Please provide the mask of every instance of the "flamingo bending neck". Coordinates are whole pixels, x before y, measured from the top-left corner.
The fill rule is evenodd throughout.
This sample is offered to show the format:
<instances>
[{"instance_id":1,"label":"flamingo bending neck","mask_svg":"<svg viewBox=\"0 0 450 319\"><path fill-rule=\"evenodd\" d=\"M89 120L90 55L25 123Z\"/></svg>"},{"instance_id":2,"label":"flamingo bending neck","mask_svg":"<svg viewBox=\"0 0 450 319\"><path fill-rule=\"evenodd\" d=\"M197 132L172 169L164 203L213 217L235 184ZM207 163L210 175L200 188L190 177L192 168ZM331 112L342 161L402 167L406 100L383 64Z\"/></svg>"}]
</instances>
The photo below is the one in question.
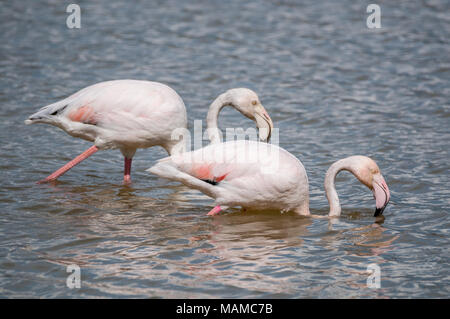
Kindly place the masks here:
<instances>
[{"instance_id":1,"label":"flamingo bending neck","mask_svg":"<svg viewBox=\"0 0 450 319\"><path fill-rule=\"evenodd\" d=\"M223 107L231 105L231 102L226 100L226 95L227 94L223 93L216 98L211 104L207 114L207 127L208 137L211 143L220 143L221 141L218 125L218 118L219 114Z\"/></svg>"},{"instance_id":2,"label":"flamingo bending neck","mask_svg":"<svg viewBox=\"0 0 450 319\"><path fill-rule=\"evenodd\" d=\"M338 195L335 186L335 180L337 175L340 171L345 170L349 171L356 176L349 162L349 158L345 158L337 161L330 166L326 173L324 184L324 186L329 205L330 210L329 211L329 216L336 217L340 216L341 212L341 207Z\"/></svg>"},{"instance_id":3,"label":"flamingo bending neck","mask_svg":"<svg viewBox=\"0 0 450 319\"><path fill-rule=\"evenodd\" d=\"M306 171L302 163L297 158L287 151L275 145L253 141L240 140L213 144L198 150L160 160L153 166L148 171L162 177L178 181L188 186L198 190L215 199L215 209L211 211L209 215L214 215L227 207L238 206L252 210L276 209L282 211L292 211L304 216L311 216L309 208L309 184ZM372 191L376 202L375 216L382 214L390 198L389 189L375 161L365 156L352 156L340 160L332 164L325 175L325 190L330 206L329 217L340 217L341 209L335 186L336 175L342 170L350 171L360 182ZM268 163L276 163L276 170L268 174L266 169ZM227 154L226 158L217 158L217 154ZM244 159L243 154L251 155L248 162Z\"/></svg>"},{"instance_id":4,"label":"flamingo bending neck","mask_svg":"<svg viewBox=\"0 0 450 319\"><path fill-rule=\"evenodd\" d=\"M367 157L363 156L351 156L335 162L330 166L326 173L324 184L326 195L330 208L328 217L339 217L341 213L341 207L338 195L335 186L335 181L336 177L340 171L345 170L350 172L363 184L373 191L373 193L376 200L376 206L375 217L381 214L389 201L390 197L389 189L380 172L378 167L374 161Z\"/></svg>"},{"instance_id":5,"label":"flamingo bending neck","mask_svg":"<svg viewBox=\"0 0 450 319\"><path fill-rule=\"evenodd\" d=\"M211 103L207 115L207 133L211 144L222 142L221 136L218 125L218 116L223 107L230 106L234 108L246 117L255 121L259 132L259 137L260 141L267 142L270 138L271 132L273 129L273 123L267 112L261 103L256 93L249 89L245 88L234 88L236 89L231 89L220 95Z\"/></svg>"}]
</instances>

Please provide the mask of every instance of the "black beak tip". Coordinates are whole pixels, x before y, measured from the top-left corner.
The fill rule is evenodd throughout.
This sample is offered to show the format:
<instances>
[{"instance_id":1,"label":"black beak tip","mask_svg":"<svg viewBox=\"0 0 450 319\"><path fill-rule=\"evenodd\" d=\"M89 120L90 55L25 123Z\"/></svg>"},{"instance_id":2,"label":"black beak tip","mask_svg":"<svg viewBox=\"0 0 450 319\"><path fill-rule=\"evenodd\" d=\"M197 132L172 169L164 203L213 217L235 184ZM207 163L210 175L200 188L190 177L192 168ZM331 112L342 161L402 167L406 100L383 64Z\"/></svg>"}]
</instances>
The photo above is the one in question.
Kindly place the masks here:
<instances>
[{"instance_id":1,"label":"black beak tip","mask_svg":"<svg viewBox=\"0 0 450 319\"><path fill-rule=\"evenodd\" d=\"M385 207L385 206L381 208L376 208L374 215L374 217L377 217L383 214Z\"/></svg>"}]
</instances>

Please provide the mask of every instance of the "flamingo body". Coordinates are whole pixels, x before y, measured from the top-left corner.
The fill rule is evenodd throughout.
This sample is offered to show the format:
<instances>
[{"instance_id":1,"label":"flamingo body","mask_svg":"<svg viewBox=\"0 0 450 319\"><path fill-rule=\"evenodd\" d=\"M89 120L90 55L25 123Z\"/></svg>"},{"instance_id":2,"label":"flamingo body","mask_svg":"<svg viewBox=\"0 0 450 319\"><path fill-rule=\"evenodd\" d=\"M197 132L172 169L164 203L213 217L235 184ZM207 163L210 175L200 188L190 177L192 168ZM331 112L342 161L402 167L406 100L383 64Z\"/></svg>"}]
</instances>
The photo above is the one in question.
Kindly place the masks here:
<instances>
[{"instance_id":1,"label":"flamingo body","mask_svg":"<svg viewBox=\"0 0 450 319\"><path fill-rule=\"evenodd\" d=\"M172 156L161 160L148 171L165 178L178 181L188 186L199 190L215 199L215 206L239 206L252 209L274 209L284 211L295 211L300 214L309 215L309 202L308 179L304 166L299 160L285 150L275 145L246 140L239 140L222 143L212 144L201 149Z\"/></svg>"},{"instance_id":2,"label":"flamingo body","mask_svg":"<svg viewBox=\"0 0 450 319\"><path fill-rule=\"evenodd\" d=\"M229 206L240 206L246 209L254 209L258 210L273 209L284 211L292 211L305 216L309 216L309 193L308 178L303 164L295 157L284 149L274 145L253 141L241 140L214 144L198 150L181 154L177 154L161 160L147 171L163 177L181 182L188 186L199 190L215 199L215 208L207 215L214 215ZM330 204L330 216L335 217L340 216L341 208L334 184L336 175L342 170L347 170L353 173L359 181L372 190L376 203L375 216L381 215L390 199L389 189L375 162L370 158L363 156L351 156L333 163L327 172L325 180L325 186L326 194Z\"/></svg>"},{"instance_id":3,"label":"flamingo body","mask_svg":"<svg viewBox=\"0 0 450 319\"><path fill-rule=\"evenodd\" d=\"M124 167L124 183L130 183L131 160L138 148L146 148L158 145L163 147L170 155L183 152L186 141L183 141L183 137L177 129L187 129L187 122L186 109L182 99L175 91L166 85L155 82L132 80L116 80L96 84L85 88L62 100L44 107L27 119L25 124L42 123L54 125L62 129L72 136L84 139L93 142L93 146L40 182L45 182L54 180L85 159L99 150L106 149L120 149L125 158ZM263 142L269 139L273 128L273 123L254 91L244 88L236 88L219 95L210 106L207 118L209 138L213 143L218 141L218 134L217 120L220 110L226 106L232 106L242 114L255 121L260 133L260 138Z\"/></svg>"},{"instance_id":4,"label":"flamingo body","mask_svg":"<svg viewBox=\"0 0 450 319\"><path fill-rule=\"evenodd\" d=\"M36 113L30 116L25 124L40 123L52 124L59 127L72 136L84 139L92 142L100 149L120 149L126 158L131 158L138 148L145 148L157 145L164 147L169 152L174 143L171 139L172 130L176 128L187 128L186 108L180 96L172 88L160 83L147 81L129 80L114 80L95 84L79 91L65 99L44 107Z\"/></svg>"}]
</instances>

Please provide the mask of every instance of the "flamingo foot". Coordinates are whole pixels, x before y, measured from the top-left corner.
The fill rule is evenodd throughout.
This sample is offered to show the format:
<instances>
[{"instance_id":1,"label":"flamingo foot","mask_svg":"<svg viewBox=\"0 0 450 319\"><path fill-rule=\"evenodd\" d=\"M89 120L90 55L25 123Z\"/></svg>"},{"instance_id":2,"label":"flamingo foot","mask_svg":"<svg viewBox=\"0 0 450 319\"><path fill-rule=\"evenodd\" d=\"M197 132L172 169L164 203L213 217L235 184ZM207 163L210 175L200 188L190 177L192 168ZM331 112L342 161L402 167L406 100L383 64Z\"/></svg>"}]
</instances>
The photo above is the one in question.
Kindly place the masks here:
<instances>
[{"instance_id":1,"label":"flamingo foot","mask_svg":"<svg viewBox=\"0 0 450 319\"><path fill-rule=\"evenodd\" d=\"M219 205L215 207L209 212L208 213L207 215L209 216L213 216L218 214L222 209Z\"/></svg>"},{"instance_id":2,"label":"flamingo foot","mask_svg":"<svg viewBox=\"0 0 450 319\"><path fill-rule=\"evenodd\" d=\"M130 175L124 175L123 184L126 185L130 185L131 183L131 179Z\"/></svg>"}]
</instances>

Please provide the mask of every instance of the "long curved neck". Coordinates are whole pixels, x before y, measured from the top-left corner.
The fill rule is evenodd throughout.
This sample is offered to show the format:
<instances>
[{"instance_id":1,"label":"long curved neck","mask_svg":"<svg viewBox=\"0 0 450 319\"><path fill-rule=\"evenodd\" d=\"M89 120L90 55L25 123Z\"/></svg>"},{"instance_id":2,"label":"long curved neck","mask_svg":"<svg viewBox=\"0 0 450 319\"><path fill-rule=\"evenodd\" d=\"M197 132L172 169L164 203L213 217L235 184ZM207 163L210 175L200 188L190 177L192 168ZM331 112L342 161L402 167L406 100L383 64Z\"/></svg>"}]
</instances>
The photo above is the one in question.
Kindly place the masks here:
<instances>
[{"instance_id":1,"label":"long curved neck","mask_svg":"<svg viewBox=\"0 0 450 319\"><path fill-rule=\"evenodd\" d=\"M342 159L332 164L329 168L326 173L324 184L326 194L330 207L329 216L336 217L340 216L341 212L341 208L339 198L335 186L335 180L338 173L342 170L346 170L351 172L355 174L353 170L350 162L346 159Z\"/></svg>"},{"instance_id":2,"label":"long curved neck","mask_svg":"<svg viewBox=\"0 0 450 319\"><path fill-rule=\"evenodd\" d=\"M213 143L220 143L221 141L218 125L218 116L222 108L228 105L232 105L231 101L227 97L226 93L223 93L216 98L210 106L207 116L207 128L208 136L212 144Z\"/></svg>"}]
</instances>

